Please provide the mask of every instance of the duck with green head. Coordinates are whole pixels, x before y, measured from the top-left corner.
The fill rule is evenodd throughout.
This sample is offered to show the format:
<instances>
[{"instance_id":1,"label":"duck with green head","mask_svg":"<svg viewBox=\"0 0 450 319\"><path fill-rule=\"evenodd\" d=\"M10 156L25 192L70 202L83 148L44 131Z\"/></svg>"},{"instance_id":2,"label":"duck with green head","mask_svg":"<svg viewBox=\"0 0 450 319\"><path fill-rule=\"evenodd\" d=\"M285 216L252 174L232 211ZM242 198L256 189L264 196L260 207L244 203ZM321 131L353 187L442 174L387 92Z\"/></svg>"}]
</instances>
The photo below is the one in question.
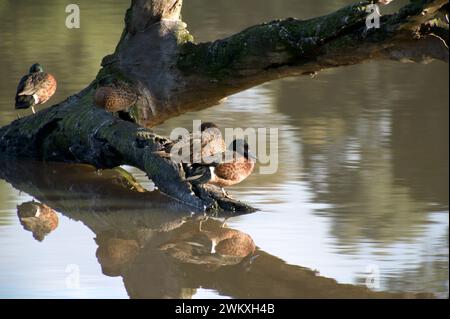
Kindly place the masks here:
<instances>
[{"instance_id":1,"label":"duck with green head","mask_svg":"<svg viewBox=\"0 0 450 319\"><path fill-rule=\"evenodd\" d=\"M37 105L43 104L49 100L53 96L56 91L57 86L57 82L54 76L48 73L44 73L41 65L37 63L32 65L29 71L29 74L25 75L20 81L18 86L15 101L15 109L27 109L31 107L34 114L35 112L34 106Z\"/></svg>"}]
</instances>

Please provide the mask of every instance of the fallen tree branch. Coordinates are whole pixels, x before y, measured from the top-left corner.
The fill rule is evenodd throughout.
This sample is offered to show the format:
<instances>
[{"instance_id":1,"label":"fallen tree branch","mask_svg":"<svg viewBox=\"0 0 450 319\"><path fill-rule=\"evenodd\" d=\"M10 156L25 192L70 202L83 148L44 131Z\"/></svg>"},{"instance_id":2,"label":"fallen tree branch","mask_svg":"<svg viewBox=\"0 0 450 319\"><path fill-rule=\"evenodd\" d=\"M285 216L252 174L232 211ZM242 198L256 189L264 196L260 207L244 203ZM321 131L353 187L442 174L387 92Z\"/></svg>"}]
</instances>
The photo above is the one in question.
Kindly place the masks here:
<instances>
[{"instance_id":1,"label":"fallen tree branch","mask_svg":"<svg viewBox=\"0 0 450 319\"><path fill-rule=\"evenodd\" d=\"M0 179L4 179L19 191L25 192L40 202L44 203L52 208L77 220L82 216L87 220L92 215L102 215L104 219L108 213L112 211L119 216L124 214L133 215L141 215L146 212L153 216L150 220L155 223L154 230L168 230L170 225L182 223L184 218L193 217L191 207L172 199L157 191L146 190L135 180L131 174L121 168L98 171L93 167L89 165L58 163L47 163L30 160L4 161L0 160ZM214 217L225 218L236 216L237 212L224 211L213 215ZM197 215L203 218L203 214Z\"/></svg>"},{"instance_id":2,"label":"fallen tree branch","mask_svg":"<svg viewBox=\"0 0 450 319\"><path fill-rule=\"evenodd\" d=\"M200 233L199 223L203 216L194 216L182 205L156 192L138 192L132 189L140 188L128 173L115 170L107 170L98 175L93 168L87 165L71 165L60 163L48 163L28 161L1 162L0 176L18 190L28 193L36 199L35 205L43 205L73 220L81 222L94 234L97 247L96 256L104 274L108 276L121 276L130 298L161 298L169 296L175 298L186 297L184 293L186 287L202 287L216 290L221 293L236 298L413 298L436 298L432 293L417 293L399 292L395 293L371 291L363 286L337 283L334 279L324 277L316 271L296 265L291 265L259 248L253 253L256 257L251 264L246 258L236 265L226 265L226 258L213 259L214 267L186 262L172 257L160 249L161 245L186 235ZM202 231L215 232L229 228L221 221L210 219L202 224ZM32 231L35 238L40 240L55 228L49 229L43 234L41 229L26 226L25 229ZM169 285L159 285L154 283L163 277ZM42 217L34 223L44 223L49 220ZM219 213L218 218L230 217Z\"/></svg>"},{"instance_id":3,"label":"fallen tree branch","mask_svg":"<svg viewBox=\"0 0 450 319\"><path fill-rule=\"evenodd\" d=\"M367 29L366 22L369 6L378 1L363 1L343 8L326 16L305 20L290 18L257 25L224 39L196 44L182 22L164 21L145 31L145 35L129 36L112 56L113 65L129 78L136 79L144 89L146 98L144 102L136 106L134 114L135 121L144 126L155 126L170 118L189 111L195 111L215 105L228 96L268 81L285 77L315 74L325 69L356 64L375 59L385 59L406 62L428 62L432 60L448 61L448 48L443 41L429 36L431 29L427 32L422 27L434 20L438 20L448 28L448 24L439 11L449 0L415 0L395 14L388 15L381 17L380 28ZM156 63L146 63L149 59L147 52L155 52L156 48L152 47L145 51L145 56L140 56L133 47L137 47L142 42L152 42L157 32L167 32L174 38L164 43L163 51L150 59ZM149 74L154 74L162 80L160 85L156 83Z\"/></svg>"},{"instance_id":4,"label":"fallen tree branch","mask_svg":"<svg viewBox=\"0 0 450 319\"><path fill-rule=\"evenodd\" d=\"M414 0L395 14L382 16L380 28L367 30L366 23L368 6L377 1L363 1L343 8L326 16L303 21L292 18L274 21L249 28L228 38L206 43L196 44L180 18L182 0L133 0L125 19L125 29L114 53L104 58L98 76L87 88L63 102L32 116L17 120L0 130L0 157L15 157L41 160L91 164L99 168L110 168L125 164L134 166L146 172L162 192L195 210L251 212L255 210L240 202L226 198L215 187L199 188L184 181L184 172L181 166L157 154L170 141L143 128L152 127L180 114L205 108L219 103L224 97L270 80L291 76L315 74L323 69L360 63L372 59L392 59L402 61L426 62L436 59L448 62L448 38L443 31L448 25L440 10L449 3L444 0ZM95 91L106 78L128 83L138 94L137 102L127 113L133 122L124 121L94 105L93 98Z\"/></svg>"},{"instance_id":5,"label":"fallen tree branch","mask_svg":"<svg viewBox=\"0 0 450 319\"><path fill-rule=\"evenodd\" d=\"M147 173L160 191L189 207L194 211L218 212L223 210L243 213L256 211L255 209L240 202L224 197L223 193L217 187L208 187L208 192L200 187L195 187L183 180L184 174L181 165L173 162L168 158L159 156L156 152L163 150L168 140L140 127L133 123L121 120L91 104L91 87L79 95L70 98L61 104L42 111L33 116L15 121L7 127L0 129L0 158L24 158L60 162L87 163L103 169L116 167L124 164L136 167ZM73 106L77 104L77 111L73 112Z\"/></svg>"}]
</instances>

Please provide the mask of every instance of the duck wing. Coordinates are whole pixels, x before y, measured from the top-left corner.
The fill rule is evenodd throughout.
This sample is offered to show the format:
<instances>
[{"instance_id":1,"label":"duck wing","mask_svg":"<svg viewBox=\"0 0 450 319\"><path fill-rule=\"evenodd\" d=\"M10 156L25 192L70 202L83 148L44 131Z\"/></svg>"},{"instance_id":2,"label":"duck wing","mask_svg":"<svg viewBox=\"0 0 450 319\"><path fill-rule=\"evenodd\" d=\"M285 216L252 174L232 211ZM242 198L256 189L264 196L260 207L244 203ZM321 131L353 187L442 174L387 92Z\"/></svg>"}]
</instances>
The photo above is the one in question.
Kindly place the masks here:
<instances>
[{"instance_id":1,"label":"duck wing","mask_svg":"<svg viewBox=\"0 0 450 319\"><path fill-rule=\"evenodd\" d=\"M29 96L34 95L45 82L47 78L48 75L46 73L38 72L39 73L34 73L24 76L19 83L16 96L27 95Z\"/></svg>"},{"instance_id":2,"label":"duck wing","mask_svg":"<svg viewBox=\"0 0 450 319\"><path fill-rule=\"evenodd\" d=\"M227 150L223 152L219 153L208 156L203 158L203 163L196 163L189 165L184 165L184 169L186 174L185 182L186 181L196 184L203 184L207 183L213 179L213 175L217 175L218 170L221 174L219 177L223 178L229 170L233 170L234 165L236 165L236 156L235 152Z\"/></svg>"},{"instance_id":3,"label":"duck wing","mask_svg":"<svg viewBox=\"0 0 450 319\"><path fill-rule=\"evenodd\" d=\"M16 97L25 94L22 92L25 92L29 90L30 84L31 75L27 75L22 77L18 85L16 93Z\"/></svg>"},{"instance_id":4,"label":"duck wing","mask_svg":"<svg viewBox=\"0 0 450 319\"><path fill-rule=\"evenodd\" d=\"M212 178L212 172L210 168L214 166L210 166L202 164L194 164L192 165L184 165L184 169L186 174L185 181L195 184L205 184L209 182Z\"/></svg>"},{"instance_id":5,"label":"duck wing","mask_svg":"<svg viewBox=\"0 0 450 319\"><path fill-rule=\"evenodd\" d=\"M204 163L209 164L211 160L204 161L205 158L211 158L215 155L226 151L226 146L219 129L208 129L202 132L196 132L183 136L173 143L169 145L168 152L171 152L173 147L175 146L175 154L179 154L182 150L186 153L180 158L182 163Z\"/></svg>"},{"instance_id":6,"label":"duck wing","mask_svg":"<svg viewBox=\"0 0 450 319\"><path fill-rule=\"evenodd\" d=\"M214 174L219 178L224 180L233 181L241 181L250 175L253 170L253 166L254 164L246 159L241 154L234 153L233 156L225 159L222 164L218 165L214 170Z\"/></svg>"},{"instance_id":7,"label":"duck wing","mask_svg":"<svg viewBox=\"0 0 450 319\"><path fill-rule=\"evenodd\" d=\"M222 153L226 151L226 147L225 142L222 137L220 130L215 128L211 128L213 129L208 129L202 132L201 138L202 156L203 158L207 157L211 157L219 153Z\"/></svg>"}]
</instances>

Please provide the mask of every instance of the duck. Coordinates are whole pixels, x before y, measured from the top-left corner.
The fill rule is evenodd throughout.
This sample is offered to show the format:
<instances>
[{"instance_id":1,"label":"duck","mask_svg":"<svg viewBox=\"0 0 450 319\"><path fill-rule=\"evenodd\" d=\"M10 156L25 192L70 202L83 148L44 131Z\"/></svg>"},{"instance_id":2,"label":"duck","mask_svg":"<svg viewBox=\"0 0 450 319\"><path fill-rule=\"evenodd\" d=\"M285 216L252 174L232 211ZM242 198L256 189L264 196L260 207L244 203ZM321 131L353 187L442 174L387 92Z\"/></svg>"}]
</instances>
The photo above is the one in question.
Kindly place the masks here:
<instances>
[{"instance_id":1,"label":"duck","mask_svg":"<svg viewBox=\"0 0 450 319\"><path fill-rule=\"evenodd\" d=\"M119 237L107 231L97 234L95 241L98 245L96 256L98 261L101 266L103 275L104 274L111 277L116 277L121 275L128 265L132 263L138 255L140 251L140 247L137 241L133 239L127 239Z\"/></svg>"},{"instance_id":2,"label":"duck","mask_svg":"<svg viewBox=\"0 0 450 319\"><path fill-rule=\"evenodd\" d=\"M216 269L223 266L229 266L236 265L253 256L256 250L256 246L252 238L247 234L237 230L224 227L214 227L210 226L207 230L202 229L202 223L207 220L202 220L198 228L183 232L171 240L159 246L159 250L165 252L177 260L183 263L202 265L206 265L209 269Z\"/></svg>"},{"instance_id":3,"label":"duck","mask_svg":"<svg viewBox=\"0 0 450 319\"><path fill-rule=\"evenodd\" d=\"M34 201L23 203L17 207L17 214L20 222L24 229L32 232L34 238L38 241L43 241L46 236L57 228L59 223L59 219L57 213L51 208L44 204L39 203Z\"/></svg>"},{"instance_id":4,"label":"duck","mask_svg":"<svg viewBox=\"0 0 450 319\"><path fill-rule=\"evenodd\" d=\"M113 80L109 79L104 79L99 82L99 86L96 90L94 94L94 101L97 106L104 109L108 112L114 113L119 112L125 112L129 110L132 106L136 104L138 97L137 91L130 85L122 81Z\"/></svg>"},{"instance_id":5,"label":"duck","mask_svg":"<svg viewBox=\"0 0 450 319\"><path fill-rule=\"evenodd\" d=\"M15 99L15 109L26 109L31 108L34 115L36 112L34 106L46 103L55 93L57 88L57 82L54 76L48 73L44 73L43 68L39 63L34 63L29 70L29 74L23 76L19 83Z\"/></svg>"},{"instance_id":6,"label":"duck","mask_svg":"<svg viewBox=\"0 0 450 319\"><path fill-rule=\"evenodd\" d=\"M252 174L254 170L256 160L256 156L250 151L248 143L244 140L240 139L235 139L229 146L227 151L221 154L222 160L219 162L213 162L209 164L202 163L191 165L185 168L186 175L185 180L195 185L208 184L220 187L225 197L230 197L223 188L235 185L242 182Z\"/></svg>"},{"instance_id":7,"label":"duck","mask_svg":"<svg viewBox=\"0 0 450 319\"><path fill-rule=\"evenodd\" d=\"M219 128L214 122L203 122L200 127L200 131L196 131L185 135L174 141L169 141L164 147L162 151L155 152L155 154L168 158L184 166L193 164L194 163L206 163L213 160L216 154L221 154L226 151L226 145Z\"/></svg>"},{"instance_id":8,"label":"duck","mask_svg":"<svg viewBox=\"0 0 450 319\"><path fill-rule=\"evenodd\" d=\"M216 155L222 153L226 151L226 145L221 132L219 128L215 123L211 122L206 122L201 124L200 128L201 136L201 158L197 159L199 162L203 162L207 159ZM195 160L195 153L194 158ZM192 162L195 163L195 161Z\"/></svg>"}]
</instances>

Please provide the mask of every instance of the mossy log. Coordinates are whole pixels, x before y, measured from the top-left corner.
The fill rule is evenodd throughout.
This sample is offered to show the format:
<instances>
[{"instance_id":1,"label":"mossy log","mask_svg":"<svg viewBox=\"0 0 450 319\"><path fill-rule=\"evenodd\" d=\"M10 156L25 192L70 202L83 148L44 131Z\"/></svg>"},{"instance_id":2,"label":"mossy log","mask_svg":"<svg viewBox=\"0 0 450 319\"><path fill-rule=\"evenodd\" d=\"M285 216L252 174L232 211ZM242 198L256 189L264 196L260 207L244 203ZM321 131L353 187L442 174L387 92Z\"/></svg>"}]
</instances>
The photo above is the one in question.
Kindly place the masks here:
<instances>
[{"instance_id":1,"label":"mossy log","mask_svg":"<svg viewBox=\"0 0 450 319\"><path fill-rule=\"evenodd\" d=\"M194 212L204 212L235 211L241 213L254 212L254 208L224 196L220 189L213 187L204 188L194 186L184 180L184 173L181 165L172 161L166 157L161 157L158 152L164 149L169 140L154 134L148 130L128 121L124 121L91 104L93 88L89 87L78 95L73 96L61 104L42 111L33 116L18 120L0 131L0 152L2 158L9 157L35 159L47 161L78 163L88 163L100 169L113 168L125 164L138 168L147 173L160 191L187 206Z\"/></svg>"},{"instance_id":2,"label":"mossy log","mask_svg":"<svg viewBox=\"0 0 450 319\"><path fill-rule=\"evenodd\" d=\"M114 53L105 57L97 77L87 88L63 102L28 117L17 120L0 130L0 156L41 160L92 164L98 168L109 168L125 164L144 170L162 192L197 210L204 211L226 210L246 212L255 210L242 203L226 198L215 187L199 188L191 185L183 180L184 173L181 166L154 153L164 148L169 139L154 134L148 129L185 112L198 110L218 104L225 97L264 82L284 77L315 74L323 69L360 63L372 59L391 59L401 61L427 62L435 59L448 62L448 22L441 12L449 5L447 0L413 0L396 13L381 17L380 28L367 29L368 6L379 1L364 1L348 6L328 15L303 21L292 18L274 21L249 28L225 39L199 44L195 43L180 15L183 0L133 0L125 18L125 28ZM125 121L95 106L93 100L95 90L105 78L128 83L138 94L138 101L128 112L130 121Z\"/></svg>"}]
</instances>

